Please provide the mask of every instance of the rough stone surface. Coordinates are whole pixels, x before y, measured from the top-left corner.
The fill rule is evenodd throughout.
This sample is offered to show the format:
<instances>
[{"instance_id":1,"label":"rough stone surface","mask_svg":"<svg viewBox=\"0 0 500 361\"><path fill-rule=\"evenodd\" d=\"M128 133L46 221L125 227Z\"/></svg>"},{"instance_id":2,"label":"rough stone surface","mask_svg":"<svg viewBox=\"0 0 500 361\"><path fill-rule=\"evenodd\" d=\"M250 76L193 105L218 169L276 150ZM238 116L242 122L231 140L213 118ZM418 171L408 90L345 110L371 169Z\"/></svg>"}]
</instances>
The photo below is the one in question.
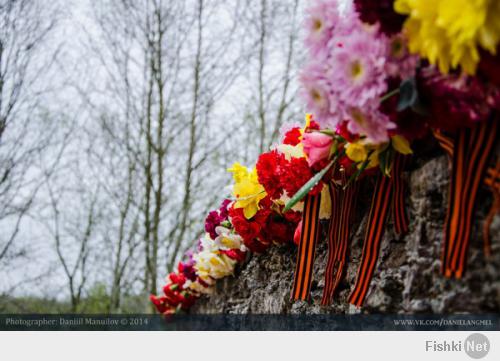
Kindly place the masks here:
<instances>
[{"instance_id":1,"label":"rough stone surface","mask_svg":"<svg viewBox=\"0 0 500 361\"><path fill-rule=\"evenodd\" d=\"M482 221L491 203L492 196L485 188L480 191L476 213L476 222L469 248L466 276L459 280L444 278L439 271L445 212L447 204L448 176L448 160L443 154L418 161L407 174L409 190L407 204L410 220L410 233L400 239L394 234L391 219L387 224L377 265L364 306L361 310L348 304L347 299L354 285L360 258L370 199L368 190L360 197L358 211L354 221L348 264L344 278L335 297L333 305L326 307L319 306L323 289L327 247L325 239L318 244L310 302L293 302L289 301L296 256L296 247L292 245L271 247L264 255L252 255L248 261L237 269L235 275L219 281L213 295L200 299L192 310L193 313L263 313L280 314L355 313L499 313L500 306L500 217L496 217L490 230L492 238L492 257L486 261L482 248Z\"/></svg>"}]
</instances>

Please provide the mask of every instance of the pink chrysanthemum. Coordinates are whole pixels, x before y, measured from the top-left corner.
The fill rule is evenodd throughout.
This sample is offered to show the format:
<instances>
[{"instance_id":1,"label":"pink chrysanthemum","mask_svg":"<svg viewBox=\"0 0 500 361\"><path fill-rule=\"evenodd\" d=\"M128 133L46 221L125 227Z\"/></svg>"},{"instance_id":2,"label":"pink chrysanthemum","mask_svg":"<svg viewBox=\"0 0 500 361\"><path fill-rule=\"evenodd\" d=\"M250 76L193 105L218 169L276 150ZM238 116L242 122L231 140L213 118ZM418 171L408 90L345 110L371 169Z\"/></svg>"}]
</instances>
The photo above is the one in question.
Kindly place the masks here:
<instances>
[{"instance_id":1,"label":"pink chrysanthemum","mask_svg":"<svg viewBox=\"0 0 500 361\"><path fill-rule=\"evenodd\" d=\"M367 106L363 109L357 108L350 108L349 120L347 126L348 131L355 134L361 134L366 136L366 140L370 143L377 144L385 142L389 140L389 136L388 131L396 128L396 125L390 121L388 117L377 109L377 105Z\"/></svg>"},{"instance_id":2,"label":"pink chrysanthemum","mask_svg":"<svg viewBox=\"0 0 500 361\"><path fill-rule=\"evenodd\" d=\"M379 111L380 99L387 91L387 75L386 65L388 57L388 38L379 32L377 26L368 26L360 21L354 12L338 17L339 23L335 28L340 30L333 32L326 46L327 51L320 51L301 73L302 95L306 102L308 108L315 116L322 128L334 129L342 122L346 121L351 132L364 136L371 142L378 143L388 140L388 129L392 129L396 126L383 114Z\"/></svg>"},{"instance_id":3,"label":"pink chrysanthemum","mask_svg":"<svg viewBox=\"0 0 500 361\"><path fill-rule=\"evenodd\" d=\"M301 89L301 94L306 103L307 109L311 111L323 127L327 127L330 122L331 115L330 112L331 106L330 101L335 99L331 97L330 92L331 85L326 77L325 68L325 62L321 61L312 61L303 70L300 75Z\"/></svg>"},{"instance_id":4,"label":"pink chrysanthemum","mask_svg":"<svg viewBox=\"0 0 500 361\"><path fill-rule=\"evenodd\" d=\"M387 89L385 67L387 48L387 39L382 35L378 35L373 29L367 30L361 25L350 34L333 38L330 53L330 58L328 62L327 76L331 83L331 91L339 100L339 109L329 109L333 113L337 113L343 116L347 116L346 112L353 107L362 108L385 93Z\"/></svg>"},{"instance_id":5,"label":"pink chrysanthemum","mask_svg":"<svg viewBox=\"0 0 500 361\"><path fill-rule=\"evenodd\" d=\"M331 38L336 27L339 23L339 15L338 0L319 0L312 3L306 10L306 16L305 25L306 31L305 44L310 50L313 56L325 51L328 42Z\"/></svg>"},{"instance_id":6,"label":"pink chrysanthemum","mask_svg":"<svg viewBox=\"0 0 500 361\"><path fill-rule=\"evenodd\" d=\"M389 76L402 79L403 80L415 75L418 61L418 56L409 53L406 40L403 34L398 34L391 37L388 42L387 51L386 71Z\"/></svg>"}]
</instances>

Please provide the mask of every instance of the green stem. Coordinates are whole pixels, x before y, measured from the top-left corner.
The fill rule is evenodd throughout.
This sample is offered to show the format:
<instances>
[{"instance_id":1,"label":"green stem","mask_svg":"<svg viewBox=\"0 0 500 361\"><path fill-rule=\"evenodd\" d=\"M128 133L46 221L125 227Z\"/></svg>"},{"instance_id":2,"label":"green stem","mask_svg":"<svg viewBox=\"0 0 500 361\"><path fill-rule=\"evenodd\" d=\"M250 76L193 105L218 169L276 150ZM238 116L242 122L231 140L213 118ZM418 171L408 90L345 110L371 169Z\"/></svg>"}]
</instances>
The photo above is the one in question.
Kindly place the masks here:
<instances>
[{"instance_id":1,"label":"green stem","mask_svg":"<svg viewBox=\"0 0 500 361\"><path fill-rule=\"evenodd\" d=\"M246 200L250 199L266 192L264 191L266 190L259 192L255 194L253 194L243 197L230 197L229 199L233 201Z\"/></svg>"},{"instance_id":2,"label":"green stem","mask_svg":"<svg viewBox=\"0 0 500 361\"><path fill-rule=\"evenodd\" d=\"M368 165L370 161L370 156L373 154L374 150L370 150L368 154L366 159L364 160L362 164L354 174L349 178L347 182L344 186L343 188L344 190L355 180L357 180L361 174L366 168Z\"/></svg>"},{"instance_id":3,"label":"green stem","mask_svg":"<svg viewBox=\"0 0 500 361\"><path fill-rule=\"evenodd\" d=\"M380 98L380 103L381 103L393 96L397 94L399 94L400 91L399 88L397 88L387 93Z\"/></svg>"},{"instance_id":4,"label":"green stem","mask_svg":"<svg viewBox=\"0 0 500 361\"><path fill-rule=\"evenodd\" d=\"M331 136L335 136L336 134L335 132L330 130L325 129L323 130L318 130L318 132L323 134Z\"/></svg>"}]
</instances>

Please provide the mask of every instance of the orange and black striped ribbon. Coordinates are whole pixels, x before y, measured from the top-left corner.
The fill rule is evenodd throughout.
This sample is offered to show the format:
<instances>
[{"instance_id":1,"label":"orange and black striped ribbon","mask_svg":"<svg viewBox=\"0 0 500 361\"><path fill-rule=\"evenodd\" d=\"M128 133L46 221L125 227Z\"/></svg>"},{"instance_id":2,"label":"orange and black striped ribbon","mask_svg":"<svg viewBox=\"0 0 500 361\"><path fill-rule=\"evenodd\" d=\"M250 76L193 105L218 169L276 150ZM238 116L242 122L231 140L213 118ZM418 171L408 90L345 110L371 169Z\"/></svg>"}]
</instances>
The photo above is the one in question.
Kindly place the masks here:
<instances>
[{"instance_id":1,"label":"orange and black striped ribbon","mask_svg":"<svg viewBox=\"0 0 500 361\"><path fill-rule=\"evenodd\" d=\"M495 215L500 211L500 159L496 162L496 167L492 167L487 170L487 174L484 183L490 188L493 195L493 202L486 218L483 225L484 254L488 257L491 255L491 243L489 231Z\"/></svg>"},{"instance_id":2,"label":"orange and black striped ribbon","mask_svg":"<svg viewBox=\"0 0 500 361\"><path fill-rule=\"evenodd\" d=\"M493 202L483 225L483 230L484 252L488 258L491 254L491 242L489 232L490 227L494 217L500 210L500 159L497 163L496 168L492 167L488 168L484 182L488 186L490 187L493 195ZM433 131L435 137L439 142L440 145L448 155L451 161L453 158L454 145L452 137L447 136L437 129Z\"/></svg>"},{"instance_id":3,"label":"orange and black striped ribbon","mask_svg":"<svg viewBox=\"0 0 500 361\"><path fill-rule=\"evenodd\" d=\"M452 158L453 156L454 149L453 138L446 135L441 131L439 130L433 130L434 137L437 139L440 145L449 157Z\"/></svg>"},{"instance_id":4,"label":"orange and black striped ribbon","mask_svg":"<svg viewBox=\"0 0 500 361\"><path fill-rule=\"evenodd\" d=\"M395 232L400 235L405 235L408 231L408 226L409 222L405 208L405 182L403 176L403 171L408 158L407 156L397 153L394 160L392 173L393 183L393 203L392 207Z\"/></svg>"},{"instance_id":5,"label":"orange and black striped ribbon","mask_svg":"<svg viewBox=\"0 0 500 361\"><path fill-rule=\"evenodd\" d=\"M319 212L321 200L321 194L315 196L309 195L305 196L304 207L302 217L302 229L300 242L298 252L292 292L292 300L308 300L310 292L315 255L316 249L316 245L319 233Z\"/></svg>"},{"instance_id":6,"label":"orange and black striped ribbon","mask_svg":"<svg viewBox=\"0 0 500 361\"><path fill-rule=\"evenodd\" d=\"M463 128L457 131L453 139L451 176L448 200L448 209L445 223L442 262L442 273L447 277L461 278L465 270L466 262L466 257L473 221L473 212L479 185L487 166L487 161L494 147L497 138L498 122L497 117L490 117L487 121L479 123L471 128Z\"/></svg>"},{"instance_id":7,"label":"orange and black striped ribbon","mask_svg":"<svg viewBox=\"0 0 500 361\"><path fill-rule=\"evenodd\" d=\"M328 258L325 273L325 286L321 303L323 305L330 305L336 290L342 278L347 256L347 251L352 218L355 208L358 186L358 182L354 182L344 190L343 187L347 182L347 178L345 172L341 172L341 183L337 184L332 180L329 185L332 209L328 233Z\"/></svg>"},{"instance_id":8,"label":"orange and black striped ribbon","mask_svg":"<svg viewBox=\"0 0 500 361\"><path fill-rule=\"evenodd\" d=\"M361 262L358 272L356 283L354 289L349 298L349 303L353 304L360 308L363 303L377 262L381 242L385 226L385 223L391 199L393 183L391 178L379 173L373 195L368 221L367 229L363 246Z\"/></svg>"}]
</instances>

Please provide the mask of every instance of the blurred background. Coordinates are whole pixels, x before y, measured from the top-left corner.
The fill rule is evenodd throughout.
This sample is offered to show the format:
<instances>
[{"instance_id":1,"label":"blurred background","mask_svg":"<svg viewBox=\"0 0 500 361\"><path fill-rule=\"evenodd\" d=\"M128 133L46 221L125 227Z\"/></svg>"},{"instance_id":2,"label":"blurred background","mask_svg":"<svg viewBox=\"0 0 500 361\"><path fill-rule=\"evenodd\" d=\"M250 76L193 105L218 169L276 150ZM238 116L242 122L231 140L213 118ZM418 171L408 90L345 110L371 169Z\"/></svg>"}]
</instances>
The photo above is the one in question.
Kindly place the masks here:
<instances>
[{"instance_id":1,"label":"blurred background","mask_svg":"<svg viewBox=\"0 0 500 361\"><path fill-rule=\"evenodd\" d=\"M149 294L158 292L166 275L203 232L205 214L227 196L230 177L226 170L235 160L252 167L258 155L276 141L282 124L303 122L304 110L297 96L296 76L303 54L300 28L303 16L303 0L0 0L0 313L33 312L119 313L152 311L148 298Z\"/></svg>"}]
</instances>

